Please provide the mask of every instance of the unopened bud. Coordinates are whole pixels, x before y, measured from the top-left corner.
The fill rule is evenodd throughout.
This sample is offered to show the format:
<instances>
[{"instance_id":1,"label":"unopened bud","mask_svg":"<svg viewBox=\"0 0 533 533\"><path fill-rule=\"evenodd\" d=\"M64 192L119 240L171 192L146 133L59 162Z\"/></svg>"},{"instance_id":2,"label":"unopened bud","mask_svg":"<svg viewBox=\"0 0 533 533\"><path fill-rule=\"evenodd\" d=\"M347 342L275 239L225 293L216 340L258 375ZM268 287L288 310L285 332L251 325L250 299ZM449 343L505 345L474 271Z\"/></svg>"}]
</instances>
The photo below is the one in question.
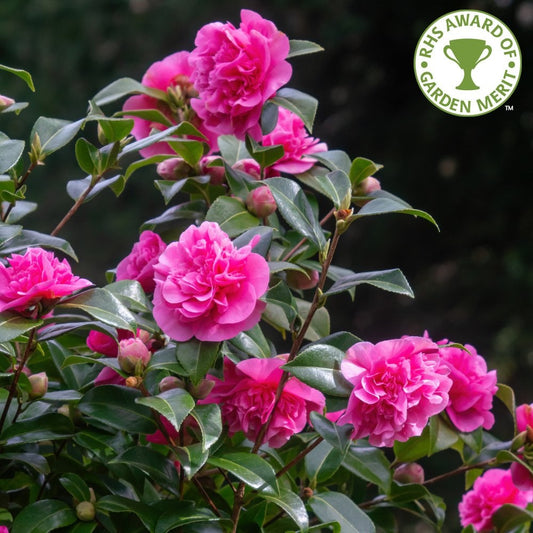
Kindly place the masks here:
<instances>
[{"instance_id":1,"label":"unopened bud","mask_svg":"<svg viewBox=\"0 0 533 533\"><path fill-rule=\"evenodd\" d=\"M76 513L77 517L80 521L87 522L94 520L96 513L96 509L93 503L88 501L84 501L79 503L76 507Z\"/></svg>"},{"instance_id":2,"label":"unopened bud","mask_svg":"<svg viewBox=\"0 0 533 533\"><path fill-rule=\"evenodd\" d=\"M6 96L2 95L0 95L0 111L2 111L6 109L15 103L15 100Z\"/></svg>"},{"instance_id":3,"label":"unopened bud","mask_svg":"<svg viewBox=\"0 0 533 533\"><path fill-rule=\"evenodd\" d=\"M304 499L308 499L312 497L314 494L314 492L312 488L308 487L304 487L302 490L302 496Z\"/></svg>"},{"instance_id":4,"label":"unopened bud","mask_svg":"<svg viewBox=\"0 0 533 533\"><path fill-rule=\"evenodd\" d=\"M267 186L262 186L257 188L256 188L249 192L246 198L246 206L250 212L260 218L266 218L277 210L277 205L273 196L270 190Z\"/></svg>"},{"instance_id":5,"label":"unopened bud","mask_svg":"<svg viewBox=\"0 0 533 533\"><path fill-rule=\"evenodd\" d=\"M195 398L201 400L206 398L214 387L215 383L214 381L207 379L202 379L197 385L193 385L188 388L189 393Z\"/></svg>"},{"instance_id":6,"label":"unopened bud","mask_svg":"<svg viewBox=\"0 0 533 533\"><path fill-rule=\"evenodd\" d=\"M216 165L212 165L215 161L221 159L216 156L206 156L201 159L199 164L200 166L200 170L202 174L210 176L210 180L211 184L216 185L222 185L225 181L225 170L223 166Z\"/></svg>"},{"instance_id":7,"label":"unopened bud","mask_svg":"<svg viewBox=\"0 0 533 533\"><path fill-rule=\"evenodd\" d=\"M371 176L362 180L353 191L353 196L367 196L371 193L381 189L381 185L378 179ZM355 202L360 208L371 200L360 200Z\"/></svg>"},{"instance_id":8,"label":"unopened bud","mask_svg":"<svg viewBox=\"0 0 533 533\"><path fill-rule=\"evenodd\" d=\"M402 464L395 469L393 476L394 480L400 483L413 483L420 484L424 483L425 476L423 468L420 464L412 462L414 463L406 463Z\"/></svg>"},{"instance_id":9,"label":"unopened bud","mask_svg":"<svg viewBox=\"0 0 533 533\"><path fill-rule=\"evenodd\" d=\"M305 273L299 271L293 270L288 271L286 276L287 282L290 287L295 289L304 290L314 288L317 284L319 279L319 275L318 271L311 269L305 269Z\"/></svg>"},{"instance_id":10,"label":"unopened bud","mask_svg":"<svg viewBox=\"0 0 533 533\"><path fill-rule=\"evenodd\" d=\"M156 170L157 174L166 180L171 180L173 181L185 178L190 174L192 168L184 159L180 158L171 158L165 160L161 162L157 165Z\"/></svg>"},{"instance_id":11,"label":"unopened bud","mask_svg":"<svg viewBox=\"0 0 533 533\"><path fill-rule=\"evenodd\" d=\"M130 376L126 378L125 383L126 386L132 388L138 388L141 384L143 379L137 376Z\"/></svg>"},{"instance_id":12,"label":"unopened bud","mask_svg":"<svg viewBox=\"0 0 533 533\"><path fill-rule=\"evenodd\" d=\"M45 372L42 372L28 376L28 379L31 385L31 390L29 394L31 399L36 399L41 397L45 395L48 389L48 378Z\"/></svg>"},{"instance_id":13,"label":"unopened bud","mask_svg":"<svg viewBox=\"0 0 533 533\"><path fill-rule=\"evenodd\" d=\"M151 358L151 354L147 347L141 339L137 337L124 339L119 342L117 358L121 369L130 374L140 375L147 366Z\"/></svg>"},{"instance_id":14,"label":"unopened bud","mask_svg":"<svg viewBox=\"0 0 533 533\"><path fill-rule=\"evenodd\" d=\"M159 391L164 392L168 390L180 388L185 388L184 381L179 378L175 376L166 376L160 381L159 386Z\"/></svg>"},{"instance_id":15,"label":"unopened bud","mask_svg":"<svg viewBox=\"0 0 533 533\"><path fill-rule=\"evenodd\" d=\"M249 158L250 159L243 159L236 162L232 167L233 169L244 172L253 178L257 180L261 180L261 168L258 162L253 159Z\"/></svg>"}]
</instances>

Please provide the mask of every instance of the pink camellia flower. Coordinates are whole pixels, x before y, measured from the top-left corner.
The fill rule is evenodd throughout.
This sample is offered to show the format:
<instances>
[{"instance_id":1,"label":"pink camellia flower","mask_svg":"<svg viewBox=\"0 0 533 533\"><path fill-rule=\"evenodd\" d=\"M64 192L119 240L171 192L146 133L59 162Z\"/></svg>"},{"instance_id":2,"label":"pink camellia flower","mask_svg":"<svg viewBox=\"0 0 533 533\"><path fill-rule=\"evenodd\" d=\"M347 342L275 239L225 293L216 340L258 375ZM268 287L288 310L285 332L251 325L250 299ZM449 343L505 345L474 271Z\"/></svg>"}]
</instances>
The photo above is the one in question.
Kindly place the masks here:
<instances>
[{"instance_id":1,"label":"pink camellia flower","mask_svg":"<svg viewBox=\"0 0 533 533\"><path fill-rule=\"evenodd\" d=\"M0 94L0 111L2 111L6 109L15 103L15 102L16 101L9 97ZM0 528L0 533L1 533L1 526Z\"/></svg>"},{"instance_id":2,"label":"pink camellia flower","mask_svg":"<svg viewBox=\"0 0 533 533\"><path fill-rule=\"evenodd\" d=\"M257 180L261 180L261 168L258 162L250 158L239 160L231 167L235 170L243 172L247 174L251 177Z\"/></svg>"},{"instance_id":3,"label":"pink camellia flower","mask_svg":"<svg viewBox=\"0 0 533 533\"><path fill-rule=\"evenodd\" d=\"M131 251L118 265L116 271L116 280L134 280L139 282L143 288L145 292L150 293L154 291L155 287L153 267L157 262L161 253L165 250L166 245L158 235L152 231L146 230L141 233L139 241L134 244Z\"/></svg>"},{"instance_id":4,"label":"pink camellia flower","mask_svg":"<svg viewBox=\"0 0 533 533\"><path fill-rule=\"evenodd\" d=\"M259 320L265 304L258 299L267 291L269 279L269 269L264 257L250 251L256 241L239 249L235 248L227 234L214 222L204 222L200 227L192 226L182 233L178 241L171 243L161 255L158 263L154 266L156 287L153 302L153 315L161 330L174 340L185 341L194 337L203 341L218 341L225 340L253 327Z\"/></svg>"},{"instance_id":5,"label":"pink camellia flower","mask_svg":"<svg viewBox=\"0 0 533 533\"><path fill-rule=\"evenodd\" d=\"M293 174L298 174L308 170L318 161L310 156L312 154L327 151L327 145L314 138L308 134L301 118L292 112L280 106L279 110L277 124L272 132L264 136L262 143L265 146L282 145L284 149L284 154L282 158L274 163L271 168L278 171Z\"/></svg>"},{"instance_id":6,"label":"pink camellia flower","mask_svg":"<svg viewBox=\"0 0 533 533\"><path fill-rule=\"evenodd\" d=\"M190 106L190 100L198 94L192 85L190 78L192 70L188 60L190 52L182 51L170 55L152 64L142 78L142 85L166 92L171 100L171 104L147 95L142 94L133 96L124 101L123 111L149 110L154 109L160 111L173 125L185 121L191 122L200 132L206 136L212 149L216 148L216 138L207 131L199 118ZM162 131L169 125L133 116L134 124L132 134L138 140L148 137L154 129ZM165 142L158 142L140 150L142 157L150 157L154 155L165 154L175 155L175 151Z\"/></svg>"},{"instance_id":7,"label":"pink camellia flower","mask_svg":"<svg viewBox=\"0 0 533 533\"><path fill-rule=\"evenodd\" d=\"M27 249L23 255L13 254L6 259L10 266L6 266L0 262L0 312L11 310L34 318L48 314L60 298L71 295L77 291L92 285L90 281L73 275L70 265L65 258L61 262L54 254L39 247Z\"/></svg>"},{"instance_id":8,"label":"pink camellia flower","mask_svg":"<svg viewBox=\"0 0 533 533\"><path fill-rule=\"evenodd\" d=\"M280 367L286 362L286 355L267 359L251 358L235 364L229 359L224 359L224 380L208 375L208 378L215 381L215 386L207 398L199 403L216 403L220 405L223 419L228 426L230 435L242 430L248 439L255 441L259 432L269 417L274 405L276 392L283 372ZM311 411L323 412L325 399L322 393L301 382L296 377L290 377L285 386L273 417L264 438L270 447L275 448L282 446L294 434L301 432L307 424Z\"/></svg>"},{"instance_id":9,"label":"pink camellia flower","mask_svg":"<svg viewBox=\"0 0 533 533\"><path fill-rule=\"evenodd\" d=\"M0 526L0 533L9 533L9 529L5 526Z\"/></svg>"},{"instance_id":10,"label":"pink camellia flower","mask_svg":"<svg viewBox=\"0 0 533 533\"><path fill-rule=\"evenodd\" d=\"M345 378L354 385L345 413L336 421L340 425L350 423L354 425L352 439L368 437L370 444L377 446L392 446L395 441L405 442L411 437L421 434L430 417L444 410L448 403L448 392L452 384L448 376L448 369L442 364L437 345L428 339L420 337L406 337L396 340L388 340L377 343L361 342L354 345L347 351L346 357L341 364L341 371Z\"/></svg>"},{"instance_id":11,"label":"pink camellia flower","mask_svg":"<svg viewBox=\"0 0 533 533\"><path fill-rule=\"evenodd\" d=\"M449 376L452 380L452 386L449 392L449 403L446 412L455 426L461 431L470 432L480 427L489 430L494 424L494 416L491 411L493 403L493 398L497 391L497 378L495 370L488 372L485 360L476 350L473 346L467 344L464 350L458 347L440 347L441 358L446 363L450 370ZM439 345L448 341L438 341Z\"/></svg>"},{"instance_id":12,"label":"pink camellia flower","mask_svg":"<svg viewBox=\"0 0 533 533\"><path fill-rule=\"evenodd\" d=\"M272 22L264 19L258 14L249 10L241 10L241 25L237 29L230 23L215 22L207 25L200 29L195 40L196 48L191 52L189 60L192 70L191 79L200 97L191 101L192 107L203 120L206 127L219 134L232 134L241 139L248 133L257 140L261 140L261 130L259 124L263 104L281 87L290 79L293 67L286 61L289 51L289 39L284 33L280 32Z\"/></svg>"},{"instance_id":13,"label":"pink camellia flower","mask_svg":"<svg viewBox=\"0 0 533 533\"><path fill-rule=\"evenodd\" d=\"M516 418L517 432L520 433L527 431L526 441L530 447L531 445L531 437L533 434L533 405L523 404L516 408ZM513 482L520 490L533 490L533 476L530 470L523 465L517 462L513 462L510 467ZM518 453L519 457L524 460L523 453ZM523 448L518 452L524 452Z\"/></svg>"},{"instance_id":14,"label":"pink camellia flower","mask_svg":"<svg viewBox=\"0 0 533 533\"><path fill-rule=\"evenodd\" d=\"M522 404L516 408L516 418L517 432L520 433L527 430L529 425L529 427L533 428L533 404Z\"/></svg>"},{"instance_id":15,"label":"pink camellia flower","mask_svg":"<svg viewBox=\"0 0 533 533\"><path fill-rule=\"evenodd\" d=\"M491 531L493 527L492 520L493 515L503 504L511 504L523 508L533 501L533 491L520 491L513 483L510 471L496 468L487 471L474 482L473 488L464 495L462 500L459 504L459 512L462 526L466 527L471 524L480 533Z\"/></svg>"}]
</instances>

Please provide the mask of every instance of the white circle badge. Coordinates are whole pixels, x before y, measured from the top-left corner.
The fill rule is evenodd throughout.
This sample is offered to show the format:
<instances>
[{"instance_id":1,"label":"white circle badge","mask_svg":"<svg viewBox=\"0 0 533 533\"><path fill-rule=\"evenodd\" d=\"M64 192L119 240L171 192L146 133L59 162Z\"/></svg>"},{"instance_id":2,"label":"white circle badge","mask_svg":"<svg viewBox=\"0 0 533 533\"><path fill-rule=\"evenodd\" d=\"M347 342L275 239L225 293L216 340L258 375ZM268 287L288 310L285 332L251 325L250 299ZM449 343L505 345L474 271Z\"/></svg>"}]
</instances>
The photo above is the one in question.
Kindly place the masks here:
<instances>
[{"instance_id":1,"label":"white circle badge","mask_svg":"<svg viewBox=\"0 0 533 533\"><path fill-rule=\"evenodd\" d=\"M414 70L419 87L430 102L443 111L450 114L469 117L483 115L495 110L507 101L516 88L521 74L522 60L519 45L511 30L499 19L485 12L474 10L459 10L444 15L430 24L421 37L416 47L414 59Z\"/></svg>"}]
</instances>

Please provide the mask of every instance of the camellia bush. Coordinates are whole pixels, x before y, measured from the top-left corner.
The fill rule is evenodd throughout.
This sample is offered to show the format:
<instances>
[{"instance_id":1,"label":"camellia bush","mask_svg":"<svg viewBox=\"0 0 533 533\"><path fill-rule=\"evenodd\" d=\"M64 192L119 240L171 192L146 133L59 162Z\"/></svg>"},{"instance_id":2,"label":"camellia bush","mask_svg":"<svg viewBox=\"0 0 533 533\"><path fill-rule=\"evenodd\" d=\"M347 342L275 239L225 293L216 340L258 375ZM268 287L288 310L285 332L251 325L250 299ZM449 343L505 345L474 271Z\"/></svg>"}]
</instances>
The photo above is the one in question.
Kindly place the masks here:
<instances>
[{"instance_id":1,"label":"camellia bush","mask_svg":"<svg viewBox=\"0 0 533 533\"><path fill-rule=\"evenodd\" d=\"M89 100L87 115L76 122L39 117L25 142L0 133L0 529L14 533L61 531L156 532L394 532L415 521L425 521L436 531L445 530L456 514L434 490L437 481L455 476L465 490L457 512L465 532L526 531L533 516L533 406L515 407L512 389L500 383L473 345L432 338L423 330L373 344L336 328L327 306L342 292L354 297L360 283L412 297L412 289L399 269L354 272L334 264L336 249L360 218L401 213L437 226L432 217L383 189L375 176L382 165L332 149L311 134L317 100L289 86L293 57L322 51L313 42L292 40L257 13L243 9L239 26L216 22L199 29L192 51L179 51L152 64L140 82L125 77L110 84ZM138 170L151 174L162 197L162 213L140 224L139 235L129 254L107 272L107 285L100 287L76 275L76 252L60 235L65 224L82 223L85 204L110 188L118 197ZM33 172L62 147L73 148L81 177L66 186L73 205L49 235L24 226L24 216L38 208L28 191ZM460 464L428 479L423 470L428 457L452 449ZM502 440L492 434L494 397L505 406L515 431ZM2 95L0 112L14 117L28 105ZM24 70L0 66L25 81L33 89L32 77Z\"/></svg>"}]
</instances>

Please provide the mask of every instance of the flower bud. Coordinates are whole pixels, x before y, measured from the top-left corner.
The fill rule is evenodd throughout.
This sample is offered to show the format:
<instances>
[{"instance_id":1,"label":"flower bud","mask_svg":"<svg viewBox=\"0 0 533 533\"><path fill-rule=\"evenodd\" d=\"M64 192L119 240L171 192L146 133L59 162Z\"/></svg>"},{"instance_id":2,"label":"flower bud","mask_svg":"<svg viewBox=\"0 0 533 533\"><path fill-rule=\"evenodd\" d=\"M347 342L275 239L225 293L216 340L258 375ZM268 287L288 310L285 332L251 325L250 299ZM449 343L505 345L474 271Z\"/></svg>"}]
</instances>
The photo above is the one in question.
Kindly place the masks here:
<instances>
[{"instance_id":1,"label":"flower bud","mask_svg":"<svg viewBox=\"0 0 533 533\"><path fill-rule=\"evenodd\" d=\"M200 166L200 170L202 174L210 176L210 182L214 185L222 185L225 181L225 167L216 165L214 166L210 166L213 162L220 158L216 156L206 156L201 159L199 164Z\"/></svg>"},{"instance_id":2,"label":"flower bud","mask_svg":"<svg viewBox=\"0 0 533 533\"><path fill-rule=\"evenodd\" d=\"M139 388L143 381L141 377L135 376L128 376L125 381L125 386L129 387L130 388Z\"/></svg>"},{"instance_id":3,"label":"flower bud","mask_svg":"<svg viewBox=\"0 0 533 533\"><path fill-rule=\"evenodd\" d=\"M249 158L250 159L243 159L236 162L232 167L234 170L241 171L247 174L253 178L257 180L261 180L261 168L258 162L253 159Z\"/></svg>"},{"instance_id":4,"label":"flower bud","mask_svg":"<svg viewBox=\"0 0 533 533\"><path fill-rule=\"evenodd\" d=\"M140 337L137 337L120 340L118 347L118 361L120 366L126 373L140 375L149 363L151 357L151 353Z\"/></svg>"},{"instance_id":5,"label":"flower bud","mask_svg":"<svg viewBox=\"0 0 533 533\"><path fill-rule=\"evenodd\" d=\"M276 211L277 207L275 200L270 190L267 186L263 186L256 188L249 192L246 198L246 206L250 212L260 218L265 218L267 217Z\"/></svg>"},{"instance_id":6,"label":"flower bud","mask_svg":"<svg viewBox=\"0 0 533 533\"><path fill-rule=\"evenodd\" d=\"M159 391L164 392L168 390L179 388L185 388L184 382L179 378L175 376L166 376L160 381L159 386Z\"/></svg>"},{"instance_id":7,"label":"flower bud","mask_svg":"<svg viewBox=\"0 0 533 533\"><path fill-rule=\"evenodd\" d=\"M196 385L191 385L188 389L189 393L195 398L201 400L206 398L214 387L215 383L214 381L207 379L203 379Z\"/></svg>"},{"instance_id":8,"label":"flower bud","mask_svg":"<svg viewBox=\"0 0 533 533\"><path fill-rule=\"evenodd\" d=\"M79 503L76 507L76 511L77 517L80 521L87 522L94 520L96 513L96 509L93 503L88 501L84 501Z\"/></svg>"},{"instance_id":9,"label":"flower bud","mask_svg":"<svg viewBox=\"0 0 533 533\"><path fill-rule=\"evenodd\" d=\"M371 176L362 180L353 191L353 196L367 196L374 191L381 190L381 186L380 181ZM361 207L366 204L370 200L362 200L355 202L357 206Z\"/></svg>"},{"instance_id":10,"label":"flower bud","mask_svg":"<svg viewBox=\"0 0 533 533\"><path fill-rule=\"evenodd\" d=\"M41 397L45 395L48 389L48 378L46 372L39 372L41 373L34 374L28 377L28 379L31 385L31 390L29 394L31 399L36 399Z\"/></svg>"},{"instance_id":11,"label":"flower bud","mask_svg":"<svg viewBox=\"0 0 533 533\"><path fill-rule=\"evenodd\" d=\"M318 271L311 269L305 269L306 273L294 270L288 270L286 278L288 284L291 288L303 290L308 289L314 288L317 284L319 279L319 275Z\"/></svg>"},{"instance_id":12,"label":"flower bud","mask_svg":"<svg viewBox=\"0 0 533 533\"><path fill-rule=\"evenodd\" d=\"M3 95L0 95L0 111L2 111L6 109L15 103L15 100Z\"/></svg>"},{"instance_id":13,"label":"flower bud","mask_svg":"<svg viewBox=\"0 0 533 533\"><path fill-rule=\"evenodd\" d=\"M157 174L166 180L170 180L175 181L187 177L192 169L192 168L184 159L180 158L171 158L165 160L161 162L157 165L156 170Z\"/></svg>"},{"instance_id":14,"label":"flower bud","mask_svg":"<svg viewBox=\"0 0 533 533\"><path fill-rule=\"evenodd\" d=\"M393 477L394 480L400 483L410 483L423 484L425 477L423 468L420 464L412 462L414 463L404 463L397 467L394 472Z\"/></svg>"}]
</instances>

